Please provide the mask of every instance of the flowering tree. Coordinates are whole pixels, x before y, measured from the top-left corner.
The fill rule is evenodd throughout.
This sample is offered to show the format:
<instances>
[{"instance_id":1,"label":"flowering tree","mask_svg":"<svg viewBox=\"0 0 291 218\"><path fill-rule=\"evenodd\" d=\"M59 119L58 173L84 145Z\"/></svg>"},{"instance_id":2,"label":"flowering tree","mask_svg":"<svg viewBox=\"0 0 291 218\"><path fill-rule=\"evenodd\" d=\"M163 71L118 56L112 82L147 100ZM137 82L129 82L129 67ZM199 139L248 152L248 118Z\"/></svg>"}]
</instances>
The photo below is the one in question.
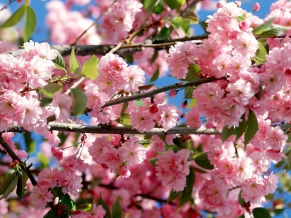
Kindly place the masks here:
<instances>
[{"instance_id":1,"label":"flowering tree","mask_svg":"<svg viewBox=\"0 0 291 218\"><path fill-rule=\"evenodd\" d=\"M281 0L272 4L270 12L264 20L242 9L240 2L185 0L97 0L93 3L88 0L51 1L47 3L46 23L50 30L49 40L54 47L45 42L39 43L30 40L34 33L37 19L29 0L24 1L18 0L19 9L10 16L5 8L15 1L9 0L0 11L2 18L0 33L1 40L0 53L0 149L1 153L0 212L1 217L72 217L77 218L110 217L201 217L214 213L220 218L249 217L271 217L270 213L279 214L284 210L284 202L273 197L279 182L289 191L287 171L291 168L291 153L288 147L291 116L291 57L290 21L291 13L291 2ZM204 7L217 7L217 11L204 22L199 22L195 12L201 3ZM156 79L167 74L179 81L159 88L152 85ZM185 95L180 108L169 104L166 99L175 97L179 91ZM203 25L206 34L199 36L191 36L190 24ZM44 137L37 150L33 138L35 133ZM20 33L15 26L24 17L24 24ZM79 6L86 7L84 13L72 10ZM262 206L268 199L273 205L267 209ZM258 11L260 6L256 2L252 12Z\"/></svg>"}]
</instances>

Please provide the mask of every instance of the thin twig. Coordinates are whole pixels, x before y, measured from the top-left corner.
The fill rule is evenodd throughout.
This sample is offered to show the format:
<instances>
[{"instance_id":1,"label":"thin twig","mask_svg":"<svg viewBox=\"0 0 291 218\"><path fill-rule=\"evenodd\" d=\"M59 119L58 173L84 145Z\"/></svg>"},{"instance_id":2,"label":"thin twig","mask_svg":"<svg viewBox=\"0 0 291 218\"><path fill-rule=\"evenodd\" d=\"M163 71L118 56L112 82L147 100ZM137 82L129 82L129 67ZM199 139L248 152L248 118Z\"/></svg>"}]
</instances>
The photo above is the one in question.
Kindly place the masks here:
<instances>
[{"instance_id":1,"label":"thin twig","mask_svg":"<svg viewBox=\"0 0 291 218\"><path fill-rule=\"evenodd\" d=\"M12 3L16 1L17 0L9 0L0 10L1 11L5 9L7 9L8 6Z\"/></svg>"},{"instance_id":2,"label":"thin twig","mask_svg":"<svg viewBox=\"0 0 291 218\"><path fill-rule=\"evenodd\" d=\"M35 186L37 185L37 182L32 174L29 169L29 168L24 166L22 161L14 152L10 147L5 141L2 136L2 132L0 135L0 143L5 150L10 156L13 160L17 160L20 164L21 168L26 172L30 180L34 187Z\"/></svg>"},{"instance_id":3,"label":"thin twig","mask_svg":"<svg viewBox=\"0 0 291 218\"><path fill-rule=\"evenodd\" d=\"M204 83L209 83L214 81L221 80L221 78L219 79L212 77L208 78L205 78L195 81L185 83L179 84L181 83L177 83L173 85L166 86L150 91L139 94L133 95L131 96L121 97L117 99L111 100L104 104L101 108L103 108L114 105L127 102L145 98L154 96L154 95L171 90L175 89L184 88L192 86L197 86Z\"/></svg>"},{"instance_id":4,"label":"thin twig","mask_svg":"<svg viewBox=\"0 0 291 218\"><path fill-rule=\"evenodd\" d=\"M97 24L97 23L102 16L109 10L116 1L117 0L115 0L108 6L109 7L105 9L107 10L104 10L96 20L84 31L77 37L73 44L74 45L78 44L77 43L84 34L86 34L87 31L96 24Z\"/></svg>"}]
</instances>

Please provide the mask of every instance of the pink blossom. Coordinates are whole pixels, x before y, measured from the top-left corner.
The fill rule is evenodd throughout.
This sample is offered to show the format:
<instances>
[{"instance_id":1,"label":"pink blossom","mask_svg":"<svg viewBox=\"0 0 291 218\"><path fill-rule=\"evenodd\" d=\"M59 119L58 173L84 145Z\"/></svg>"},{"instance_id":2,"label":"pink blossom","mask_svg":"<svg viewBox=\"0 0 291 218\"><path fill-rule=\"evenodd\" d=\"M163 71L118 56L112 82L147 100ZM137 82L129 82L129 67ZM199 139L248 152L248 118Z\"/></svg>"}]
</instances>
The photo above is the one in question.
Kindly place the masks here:
<instances>
[{"instance_id":1,"label":"pink blossom","mask_svg":"<svg viewBox=\"0 0 291 218\"><path fill-rule=\"evenodd\" d=\"M138 130L140 132L148 131L154 128L155 123L154 122L151 113L149 113L147 108L143 106L139 106L137 111L135 111L131 112L130 117L130 121L133 127L134 128Z\"/></svg>"},{"instance_id":2,"label":"pink blossom","mask_svg":"<svg viewBox=\"0 0 291 218\"><path fill-rule=\"evenodd\" d=\"M145 85L145 78L144 74L145 74L143 70L138 66L136 65L132 65L134 66L130 66L125 69L125 75L126 73L128 74L127 77L128 79L127 84L125 88L128 92L136 92L139 90L138 87L141 86Z\"/></svg>"},{"instance_id":3,"label":"pink blossom","mask_svg":"<svg viewBox=\"0 0 291 218\"><path fill-rule=\"evenodd\" d=\"M260 4L259 3L255 3L253 6L253 11L256 12L254 11L259 11L260 7Z\"/></svg>"},{"instance_id":4,"label":"pink blossom","mask_svg":"<svg viewBox=\"0 0 291 218\"><path fill-rule=\"evenodd\" d=\"M167 105L163 105L159 107L159 111L161 111L161 112L157 118L157 120L158 124L162 126L165 130L167 130L175 126L179 117L177 109L175 106Z\"/></svg>"},{"instance_id":5,"label":"pink blossom","mask_svg":"<svg viewBox=\"0 0 291 218\"><path fill-rule=\"evenodd\" d=\"M115 148L113 146L109 141L107 141L106 137L101 137L103 138L96 138L96 139L91 147L89 147L89 152L91 155L93 160L98 163L100 164L104 164L112 170L115 171L118 167L120 163L120 160L118 156L118 150Z\"/></svg>"},{"instance_id":6,"label":"pink blossom","mask_svg":"<svg viewBox=\"0 0 291 218\"><path fill-rule=\"evenodd\" d=\"M133 165L142 163L145 158L146 151L144 147L140 144L134 143L139 139L135 137L128 141L122 143L122 147L119 148L119 154L121 161L126 162L126 165Z\"/></svg>"},{"instance_id":7,"label":"pink blossom","mask_svg":"<svg viewBox=\"0 0 291 218\"><path fill-rule=\"evenodd\" d=\"M52 153L55 158L59 161L63 158L63 154L62 150L58 147L52 147L51 150Z\"/></svg>"},{"instance_id":8,"label":"pink blossom","mask_svg":"<svg viewBox=\"0 0 291 218\"><path fill-rule=\"evenodd\" d=\"M167 60L171 69L171 75L179 79L185 79L187 74L188 70L189 63L195 63L195 57L197 57L197 49L196 45L191 42L187 41L189 42L177 42L176 45L171 47L169 52L170 54L168 59Z\"/></svg>"},{"instance_id":9,"label":"pink blossom","mask_svg":"<svg viewBox=\"0 0 291 218\"><path fill-rule=\"evenodd\" d=\"M53 199L53 194L49 191L46 188L46 187L40 185L36 185L38 186L35 186L30 196L30 201L31 199L32 204L34 204L36 208L38 208L40 210L44 210L46 206L46 203L51 202Z\"/></svg>"},{"instance_id":10,"label":"pink blossom","mask_svg":"<svg viewBox=\"0 0 291 218\"><path fill-rule=\"evenodd\" d=\"M64 121L68 119L71 115L70 112L70 108L72 104L72 99L66 94L62 94L59 92L54 95L52 103L53 106L56 107L55 112L56 116L56 120L59 121Z\"/></svg>"},{"instance_id":11,"label":"pink blossom","mask_svg":"<svg viewBox=\"0 0 291 218\"><path fill-rule=\"evenodd\" d=\"M158 159L156 163L157 167L156 166L157 172L157 177L162 181L163 185L167 185L168 186L172 189L178 192L183 190L186 184L186 177L189 173L189 165L187 161L188 158L191 152L187 149L183 149L175 153L171 150L170 150L163 154L159 156L158 155Z\"/></svg>"},{"instance_id":12,"label":"pink blossom","mask_svg":"<svg viewBox=\"0 0 291 218\"><path fill-rule=\"evenodd\" d=\"M58 187L62 187L62 191L64 194L69 193L76 196L78 195L78 192L80 192L82 187L82 183L81 185L82 180L81 176L78 176L71 172L67 171L63 172L60 172L59 175L58 183Z\"/></svg>"}]
</instances>

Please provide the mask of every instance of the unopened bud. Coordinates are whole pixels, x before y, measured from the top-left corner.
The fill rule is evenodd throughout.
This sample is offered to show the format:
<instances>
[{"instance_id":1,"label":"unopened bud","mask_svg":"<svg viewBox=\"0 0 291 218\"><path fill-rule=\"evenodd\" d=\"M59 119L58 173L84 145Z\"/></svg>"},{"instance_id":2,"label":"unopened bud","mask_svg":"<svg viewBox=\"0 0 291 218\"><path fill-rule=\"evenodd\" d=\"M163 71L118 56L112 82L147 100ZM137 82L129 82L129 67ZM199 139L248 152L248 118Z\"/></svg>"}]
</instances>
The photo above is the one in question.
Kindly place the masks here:
<instances>
[{"instance_id":1,"label":"unopened bud","mask_svg":"<svg viewBox=\"0 0 291 218\"><path fill-rule=\"evenodd\" d=\"M254 12L258 11L260 8L260 4L258 2L254 4L253 9Z\"/></svg>"},{"instance_id":2,"label":"unopened bud","mask_svg":"<svg viewBox=\"0 0 291 218\"><path fill-rule=\"evenodd\" d=\"M185 109L186 107L187 109L188 103L186 99L184 102L183 100L183 104L182 102L181 107Z\"/></svg>"},{"instance_id":3,"label":"unopened bud","mask_svg":"<svg viewBox=\"0 0 291 218\"><path fill-rule=\"evenodd\" d=\"M178 92L178 90L171 90L169 93L169 97L172 98L176 96Z\"/></svg>"},{"instance_id":4,"label":"unopened bud","mask_svg":"<svg viewBox=\"0 0 291 218\"><path fill-rule=\"evenodd\" d=\"M157 106L157 104L153 103L155 104L152 104L149 108L149 112L153 114L157 113L159 110Z\"/></svg>"}]
</instances>

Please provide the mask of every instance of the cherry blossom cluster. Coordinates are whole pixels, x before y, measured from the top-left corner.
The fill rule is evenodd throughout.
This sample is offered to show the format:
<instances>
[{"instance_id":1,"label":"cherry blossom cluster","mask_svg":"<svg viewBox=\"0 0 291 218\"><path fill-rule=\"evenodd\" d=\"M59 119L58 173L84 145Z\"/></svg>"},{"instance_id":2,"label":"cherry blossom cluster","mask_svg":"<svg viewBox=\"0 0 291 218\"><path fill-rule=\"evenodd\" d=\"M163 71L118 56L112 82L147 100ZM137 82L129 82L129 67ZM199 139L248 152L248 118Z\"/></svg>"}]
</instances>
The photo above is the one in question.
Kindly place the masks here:
<instances>
[{"instance_id":1,"label":"cherry blossom cluster","mask_svg":"<svg viewBox=\"0 0 291 218\"><path fill-rule=\"evenodd\" d=\"M82 180L81 176L76 174L75 172L83 173L88 168L88 164L84 163L81 159L72 156L66 158L62 166L65 171L61 171L55 168L51 169L47 168L41 171L38 176L38 184L34 187L30 196L31 201L37 208L41 210L45 208L48 202L52 202L54 197L58 197L59 196L54 196L51 190L57 187L60 187L63 194L69 193L75 196L81 191L82 185Z\"/></svg>"},{"instance_id":2,"label":"cherry blossom cluster","mask_svg":"<svg viewBox=\"0 0 291 218\"><path fill-rule=\"evenodd\" d=\"M8 54L0 54L0 67L1 75L0 84L1 88L0 105L1 110L0 115L1 119L0 124L0 130L2 131L14 125L21 126L30 131L35 131L41 134L45 134L47 130L46 123L46 118L51 115L49 111L44 108L40 107L40 103L38 99L38 95L32 90L36 90L48 84L48 80L52 77L55 66L52 60L56 58L57 54L55 50L51 49L47 43L40 43L42 44L31 42L24 43L24 48L19 56L15 57Z\"/></svg>"},{"instance_id":3,"label":"cherry blossom cluster","mask_svg":"<svg viewBox=\"0 0 291 218\"><path fill-rule=\"evenodd\" d=\"M47 5L48 14L46 18L46 24L51 30L50 40L56 44L72 44L76 38L92 24L93 20L86 18L78 11L70 11L63 2L56 0L54 1L50 1ZM101 39L97 32L96 27L94 26L88 30L84 36L79 40L78 44L101 44ZM73 3L80 2L78 0Z\"/></svg>"},{"instance_id":4,"label":"cherry blossom cluster","mask_svg":"<svg viewBox=\"0 0 291 218\"><path fill-rule=\"evenodd\" d=\"M136 14L141 11L141 9L143 6L139 1L135 0L118 0L117 2L113 4L113 5L106 13L103 17L103 22L101 26L104 32L103 34L105 37L103 38L103 42L106 43L117 43L127 38L128 34L132 30L135 19Z\"/></svg>"}]
</instances>

